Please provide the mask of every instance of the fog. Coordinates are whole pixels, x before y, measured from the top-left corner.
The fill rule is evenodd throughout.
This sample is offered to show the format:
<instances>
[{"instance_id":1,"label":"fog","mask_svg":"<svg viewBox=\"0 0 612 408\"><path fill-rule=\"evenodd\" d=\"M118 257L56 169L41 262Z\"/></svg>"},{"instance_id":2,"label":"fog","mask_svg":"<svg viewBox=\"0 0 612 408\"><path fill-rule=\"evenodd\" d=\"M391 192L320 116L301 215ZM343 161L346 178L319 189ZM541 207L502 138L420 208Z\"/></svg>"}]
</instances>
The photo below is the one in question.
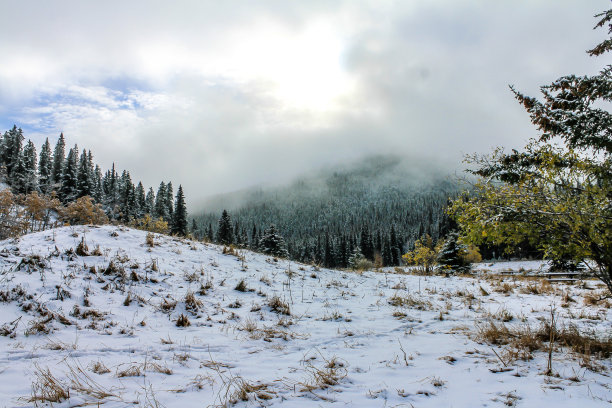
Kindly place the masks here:
<instances>
[{"instance_id":1,"label":"fog","mask_svg":"<svg viewBox=\"0 0 612 408\"><path fill-rule=\"evenodd\" d=\"M39 147L46 136L54 142L62 131L69 143L92 149L97 162L108 169L114 161L120 168L129 169L133 178L155 187L163 180L183 185L190 207L208 196L264 183L281 183L308 172L376 154L394 154L414 161L432 163L451 171L460 167L463 154L489 151L495 146L520 147L537 133L507 87L510 83L528 94L536 95L539 87L567 73L594 74L605 64L584 52L605 37L604 31L593 31L593 15L609 7L609 1L410 1L328 1L278 2L201 1L158 2L0 1L4 30L0 44L0 125L4 131L16 123Z\"/></svg>"}]
</instances>

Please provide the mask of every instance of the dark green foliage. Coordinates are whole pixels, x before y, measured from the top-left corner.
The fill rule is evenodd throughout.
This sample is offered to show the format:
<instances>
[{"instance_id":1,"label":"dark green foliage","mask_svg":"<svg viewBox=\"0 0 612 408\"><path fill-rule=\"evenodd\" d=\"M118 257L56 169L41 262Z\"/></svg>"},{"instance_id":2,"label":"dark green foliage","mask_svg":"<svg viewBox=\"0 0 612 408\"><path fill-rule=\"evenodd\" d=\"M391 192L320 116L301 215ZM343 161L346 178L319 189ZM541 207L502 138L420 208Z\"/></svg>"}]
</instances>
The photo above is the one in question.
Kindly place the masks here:
<instances>
[{"instance_id":1,"label":"dark green foliage","mask_svg":"<svg viewBox=\"0 0 612 408\"><path fill-rule=\"evenodd\" d=\"M178 219L171 217L175 212L172 200L172 183L160 183L160 195L156 198L151 187L146 195L144 186L140 183L135 187L129 172L123 171L120 177L114 166L103 175L101 167L94 164L91 151L83 150L80 156L77 146L69 150L68 156L64 157L65 143L63 133L59 137L52 157L49 140L45 140L39 157L33 143L29 141L23 146L23 132L14 125L11 130L4 133L0 140L0 182L8 183L13 193L26 194L36 191L46 194L56 194L63 203L67 204L83 196L91 196L95 203L101 204L107 215L111 220L128 223L137 218L141 218L148 214L152 217L162 216L171 224L176 223L180 235L186 234L187 227L185 199L182 187L180 189L180 207Z\"/></svg>"},{"instance_id":2,"label":"dark green foliage","mask_svg":"<svg viewBox=\"0 0 612 408\"><path fill-rule=\"evenodd\" d=\"M265 230L259 244L259 248L263 253L284 258L288 256L285 242L282 236L278 232L275 225L271 225L268 229Z\"/></svg>"},{"instance_id":3,"label":"dark green foliage","mask_svg":"<svg viewBox=\"0 0 612 408\"><path fill-rule=\"evenodd\" d=\"M52 169L51 178L53 184L59 184L62 176L65 157L65 142L64 138L63 133L61 133L54 149Z\"/></svg>"},{"instance_id":4,"label":"dark green foliage","mask_svg":"<svg viewBox=\"0 0 612 408\"><path fill-rule=\"evenodd\" d=\"M183 236L187 235L187 213L183 191L182 187L180 184L176 196L176 202L175 202L173 218L171 229L171 233Z\"/></svg>"},{"instance_id":5,"label":"dark green foliage","mask_svg":"<svg viewBox=\"0 0 612 408\"><path fill-rule=\"evenodd\" d=\"M447 237L438 255L437 261L443 270L451 272L464 272L469 270L470 266L460 255L466 250L466 246L458 242L458 233L452 232Z\"/></svg>"},{"instance_id":6,"label":"dark green foliage","mask_svg":"<svg viewBox=\"0 0 612 408\"><path fill-rule=\"evenodd\" d=\"M218 222L217 238L217 242L218 242L224 245L230 245L234 242L232 226L231 219L229 213L224 209L222 215Z\"/></svg>"},{"instance_id":7,"label":"dark green foliage","mask_svg":"<svg viewBox=\"0 0 612 408\"><path fill-rule=\"evenodd\" d=\"M416 238L427 233L437 240L442 230L448 230L450 220L444 212L449 198L457 195L459 188L457 184L435 175L424 177L412 170L410 166L394 158L369 159L357 167L330 172L269 191L255 190L208 203L207 208L224 208L226 204L237 201L244 203L232 211L233 231L237 227L241 235L248 228L248 242L241 237L241 245L259 251L262 230L272 224L276 225L286 242L290 258L305 262L312 262L333 267L348 267L348 260L355 246L362 246L372 261L376 253L382 253L386 242L388 253L386 266L400 265L401 257L410 247ZM199 228L196 237L208 236L206 226L215 225L221 211L202 214L194 217Z\"/></svg>"},{"instance_id":8,"label":"dark green foliage","mask_svg":"<svg viewBox=\"0 0 612 408\"><path fill-rule=\"evenodd\" d=\"M78 179L77 175L78 169L77 159L78 154L78 150L75 145L75 148L70 149L65 161L61 177L61 185L59 191L59 197L62 202L65 203L72 201L78 198Z\"/></svg>"},{"instance_id":9,"label":"dark green foliage","mask_svg":"<svg viewBox=\"0 0 612 408\"><path fill-rule=\"evenodd\" d=\"M42 146L39 158L38 171L38 175L39 187L42 193L46 194L50 192L52 188L52 175L53 165L52 161L50 144L48 138L47 138Z\"/></svg>"}]
</instances>

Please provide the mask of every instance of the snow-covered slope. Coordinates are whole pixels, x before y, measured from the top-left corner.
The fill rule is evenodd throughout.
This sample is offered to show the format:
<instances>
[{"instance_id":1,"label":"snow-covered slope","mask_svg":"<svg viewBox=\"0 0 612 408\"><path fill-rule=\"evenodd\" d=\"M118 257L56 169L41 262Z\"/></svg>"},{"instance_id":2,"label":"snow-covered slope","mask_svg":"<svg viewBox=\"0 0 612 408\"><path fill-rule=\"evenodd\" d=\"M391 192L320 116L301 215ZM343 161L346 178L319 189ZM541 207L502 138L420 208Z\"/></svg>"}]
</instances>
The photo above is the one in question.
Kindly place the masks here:
<instances>
[{"instance_id":1,"label":"snow-covered slope","mask_svg":"<svg viewBox=\"0 0 612 408\"><path fill-rule=\"evenodd\" d=\"M152 247L147 244L147 232L108 226L104 227L67 227L0 242L0 383L0 407L44 405L43 396L60 399L55 407L71 407L86 403L99 406L195 407L222 406L234 402L239 406L474 407L478 406L607 407L612 399L610 359L587 359L558 344L552 355L553 376L544 375L549 354L542 349L514 359L510 347L477 342L476 332L494 323L498 327L536 327L548 319L553 305L559 325L573 324L602 336L612 333L610 304L585 305L583 300L598 283L589 281L584 287L548 287L537 281L515 278L446 278L370 272L361 274L313 268L248 252L223 255L221 247L156 235ZM84 238L89 255L74 253Z\"/></svg>"}]
</instances>

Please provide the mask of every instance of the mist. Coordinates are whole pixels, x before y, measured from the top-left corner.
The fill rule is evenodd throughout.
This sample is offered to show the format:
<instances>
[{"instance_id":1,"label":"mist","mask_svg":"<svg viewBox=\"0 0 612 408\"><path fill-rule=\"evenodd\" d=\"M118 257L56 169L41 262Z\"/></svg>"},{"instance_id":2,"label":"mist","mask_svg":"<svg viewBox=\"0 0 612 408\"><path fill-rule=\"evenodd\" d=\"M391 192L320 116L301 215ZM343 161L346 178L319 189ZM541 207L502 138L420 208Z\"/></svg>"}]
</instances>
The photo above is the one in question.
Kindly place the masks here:
<instances>
[{"instance_id":1,"label":"mist","mask_svg":"<svg viewBox=\"0 0 612 408\"><path fill-rule=\"evenodd\" d=\"M604 33L591 30L594 15L610 5L608 1L543 1L518 3L510 0L491 2L468 1L354 2L319 1L294 3L279 1L251 3L186 1L171 5L164 2L104 2L104 6L88 2L2 2L0 12L6 17L0 49L5 60L0 66L0 126L6 130L16 123L39 146L47 136L53 144L61 131L69 143L93 150L96 161L107 169L113 164L130 171L133 178L155 188L162 179L183 185L190 207L197 207L209 196L263 184L283 184L317 169L358 161L365 156L394 154L415 165L422 162L451 173L460 168L464 153L487 152L496 146L519 147L537 133L507 87L512 84L525 93L537 95L538 87L568 73L593 74L604 64L584 52L600 40Z\"/></svg>"}]
</instances>

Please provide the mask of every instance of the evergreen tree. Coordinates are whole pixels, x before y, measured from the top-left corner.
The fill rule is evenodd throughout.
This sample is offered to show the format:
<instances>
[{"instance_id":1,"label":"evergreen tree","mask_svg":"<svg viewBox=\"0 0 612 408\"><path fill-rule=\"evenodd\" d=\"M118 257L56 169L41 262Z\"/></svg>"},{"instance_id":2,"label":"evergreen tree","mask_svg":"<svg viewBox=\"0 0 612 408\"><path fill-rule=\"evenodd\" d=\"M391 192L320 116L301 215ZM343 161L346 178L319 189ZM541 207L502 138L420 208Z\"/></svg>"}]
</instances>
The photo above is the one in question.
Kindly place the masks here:
<instances>
[{"instance_id":1,"label":"evergreen tree","mask_svg":"<svg viewBox=\"0 0 612 408\"><path fill-rule=\"evenodd\" d=\"M222 215L218 222L217 241L221 244L226 245L230 245L234 242L232 226L231 219L229 213L224 209Z\"/></svg>"},{"instance_id":2,"label":"evergreen tree","mask_svg":"<svg viewBox=\"0 0 612 408\"><path fill-rule=\"evenodd\" d=\"M7 148L6 169L9 183L11 186L14 180L12 174L14 169L18 167L22 158L22 145L24 138L21 129L14 126L9 133ZM25 163L22 164L25 166Z\"/></svg>"},{"instance_id":3,"label":"evergreen tree","mask_svg":"<svg viewBox=\"0 0 612 408\"><path fill-rule=\"evenodd\" d=\"M187 212L184 197L183 190L181 184L179 186L176 197L174 208L173 220L171 229L171 233L183 236L187 235Z\"/></svg>"},{"instance_id":4,"label":"evergreen tree","mask_svg":"<svg viewBox=\"0 0 612 408\"><path fill-rule=\"evenodd\" d=\"M65 160L65 142L63 133L61 133L54 149L52 170L51 179L53 184L58 185L62 181L63 168Z\"/></svg>"},{"instance_id":5,"label":"evergreen tree","mask_svg":"<svg viewBox=\"0 0 612 408\"><path fill-rule=\"evenodd\" d=\"M43 194L47 194L51 192L52 186L52 175L53 165L52 161L50 144L48 138L47 138L42 146L39 158L38 171L39 188Z\"/></svg>"},{"instance_id":6,"label":"evergreen tree","mask_svg":"<svg viewBox=\"0 0 612 408\"><path fill-rule=\"evenodd\" d=\"M363 224L361 231L360 248L363 255L366 259L373 260L374 256L374 248L371 237L369 229L367 224Z\"/></svg>"},{"instance_id":7,"label":"evergreen tree","mask_svg":"<svg viewBox=\"0 0 612 408\"><path fill-rule=\"evenodd\" d=\"M168 207L166 202L167 196L166 184L162 181L159 186L156 197L155 206L155 217L164 219L164 220L168 221L169 219Z\"/></svg>"},{"instance_id":8,"label":"evergreen tree","mask_svg":"<svg viewBox=\"0 0 612 408\"><path fill-rule=\"evenodd\" d=\"M153 190L151 186L146 194L145 203L145 213L152 215L150 216L154 216L155 212L155 195Z\"/></svg>"},{"instance_id":9,"label":"evergreen tree","mask_svg":"<svg viewBox=\"0 0 612 408\"><path fill-rule=\"evenodd\" d=\"M214 236L212 225L212 223L209 223L208 229L207 232L207 238L209 242L213 242Z\"/></svg>"},{"instance_id":10,"label":"evergreen tree","mask_svg":"<svg viewBox=\"0 0 612 408\"><path fill-rule=\"evenodd\" d=\"M458 234L455 232L451 232L444 243L438 254L437 261L440 266L446 271L463 272L470 269L470 265L466 262L462 256L466 250L466 246L458 242Z\"/></svg>"},{"instance_id":11,"label":"evergreen tree","mask_svg":"<svg viewBox=\"0 0 612 408\"><path fill-rule=\"evenodd\" d=\"M173 189L172 182L169 182L166 186L166 200L165 202L166 204L168 220L171 221L173 218L173 211L174 213L173 204L174 199L173 194Z\"/></svg>"},{"instance_id":12,"label":"evergreen tree","mask_svg":"<svg viewBox=\"0 0 612 408\"><path fill-rule=\"evenodd\" d=\"M38 191L37 166L37 158L36 149L32 141L29 139L23 151L23 162L24 168L23 177L24 193L28 194L34 191Z\"/></svg>"},{"instance_id":13,"label":"evergreen tree","mask_svg":"<svg viewBox=\"0 0 612 408\"><path fill-rule=\"evenodd\" d=\"M360 261L362 261L366 259L361 250L359 246L355 246L355 247L349 259L349 264L348 266L352 268L356 268Z\"/></svg>"},{"instance_id":14,"label":"evergreen tree","mask_svg":"<svg viewBox=\"0 0 612 408\"><path fill-rule=\"evenodd\" d=\"M93 169L91 169L89 160L85 149L84 149L79 161L77 180L77 198L85 196L91 196L94 188L93 183Z\"/></svg>"},{"instance_id":15,"label":"evergreen tree","mask_svg":"<svg viewBox=\"0 0 612 408\"><path fill-rule=\"evenodd\" d=\"M279 257L287 257L288 255L285 242L282 236L279 234L274 225L272 225L267 229L265 230L260 242L260 247L261 251L265 254L271 255Z\"/></svg>"},{"instance_id":16,"label":"evergreen tree","mask_svg":"<svg viewBox=\"0 0 612 408\"><path fill-rule=\"evenodd\" d=\"M59 191L59 197L62 202L65 203L76 200L78 194L77 181L77 157L78 153L74 148L69 150L69 152L64 164L61 178L61 185Z\"/></svg>"},{"instance_id":17,"label":"evergreen tree","mask_svg":"<svg viewBox=\"0 0 612 408\"><path fill-rule=\"evenodd\" d=\"M145 190L143 185L140 180L135 190L135 207L134 218L141 218L148 212L146 208L146 199Z\"/></svg>"}]
</instances>

